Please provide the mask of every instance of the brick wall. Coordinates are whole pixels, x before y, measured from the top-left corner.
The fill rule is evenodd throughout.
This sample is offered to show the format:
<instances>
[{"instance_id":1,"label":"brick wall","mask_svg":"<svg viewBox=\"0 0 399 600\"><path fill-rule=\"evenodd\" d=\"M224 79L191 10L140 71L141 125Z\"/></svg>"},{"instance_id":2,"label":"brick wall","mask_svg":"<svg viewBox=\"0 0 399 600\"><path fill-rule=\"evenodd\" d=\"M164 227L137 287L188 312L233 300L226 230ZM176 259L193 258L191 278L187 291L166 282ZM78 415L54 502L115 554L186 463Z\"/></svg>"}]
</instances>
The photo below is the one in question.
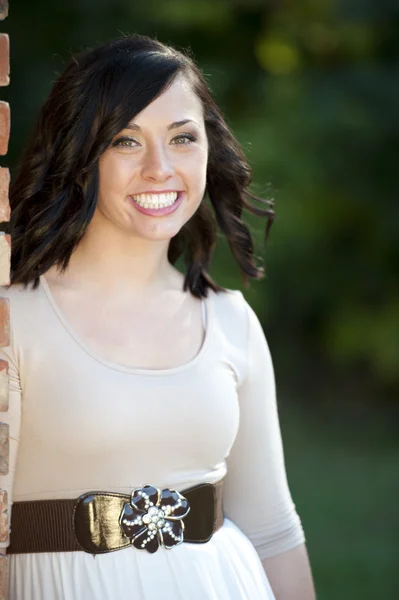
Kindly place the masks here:
<instances>
[{"instance_id":1,"label":"brick wall","mask_svg":"<svg viewBox=\"0 0 399 600\"><path fill-rule=\"evenodd\" d=\"M9 437L8 426L2 422L2 413L8 410L8 365L6 361L0 360L0 542L7 542L9 529L8 518L8 507L7 490L1 489L1 475L8 475L9 449ZM10 264L10 239L8 235L0 232L0 285L5 285L9 283ZM8 169L0 167L0 222L8 221L10 216L10 210L8 198L8 193L10 177ZM10 111L8 103L0 101L0 155L3 156L7 153L10 130ZM0 32L0 86L7 86L9 82L9 38L7 34ZM7 346L9 342L9 308L7 300L0 297L0 346ZM6 600L7 594L7 557L0 552L0 600ZM0 0L0 22L6 18L8 13L8 0Z\"/></svg>"}]
</instances>

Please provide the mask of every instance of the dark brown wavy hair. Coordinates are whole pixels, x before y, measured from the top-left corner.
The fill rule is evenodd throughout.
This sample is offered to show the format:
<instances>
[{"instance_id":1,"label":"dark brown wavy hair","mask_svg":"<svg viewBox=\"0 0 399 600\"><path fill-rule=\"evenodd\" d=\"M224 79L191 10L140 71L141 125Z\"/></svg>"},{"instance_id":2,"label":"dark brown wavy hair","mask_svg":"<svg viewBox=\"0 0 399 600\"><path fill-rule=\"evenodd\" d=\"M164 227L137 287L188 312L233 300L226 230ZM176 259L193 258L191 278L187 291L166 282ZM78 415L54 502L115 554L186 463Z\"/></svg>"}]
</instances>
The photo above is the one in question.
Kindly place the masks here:
<instances>
[{"instance_id":1,"label":"dark brown wavy hair","mask_svg":"<svg viewBox=\"0 0 399 600\"><path fill-rule=\"evenodd\" d=\"M40 275L56 264L64 271L74 251L92 218L96 207L99 181L98 162L101 155L110 145L113 139L132 119L170 86L179 74L187 76L202 103L209 148L206 190L211 204L202 202L198 210L170 242L168 256L172 265L182 256L186 268L184 286L196 297L206 296L209 287L216 291L223 290L211 278L208 272L219 229L225 236L246 282L250 278L262 278L263 268L255 264L253 240L249 229L242 219L243 208L256 215L267 217L266 238L274 215L270 201L263 200L250 193L251 172L239 144L227 126L201 72L189 55L145 36L131 35L103 45L75 56L55 83L49 97L40 112L35 129L20 162L10 191L11 219L8 229L12 238L11 284L38 285ZM250 200L258 201L262 206L256 207Z\"/></svg>"}]
</instances>

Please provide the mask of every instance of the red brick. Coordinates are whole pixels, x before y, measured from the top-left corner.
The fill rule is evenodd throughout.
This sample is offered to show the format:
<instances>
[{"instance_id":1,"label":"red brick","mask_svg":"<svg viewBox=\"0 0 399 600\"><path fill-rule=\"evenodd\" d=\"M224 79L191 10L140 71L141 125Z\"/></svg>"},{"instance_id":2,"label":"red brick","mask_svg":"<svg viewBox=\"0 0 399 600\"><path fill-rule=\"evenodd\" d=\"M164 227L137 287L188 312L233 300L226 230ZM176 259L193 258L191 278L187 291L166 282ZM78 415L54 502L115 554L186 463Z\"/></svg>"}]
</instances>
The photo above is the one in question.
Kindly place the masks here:
<instances>
[{"instance_id":1,"label":"red brick","mask_svg":"<svg viewBox=\"0 0 399 600\"><path fill-rule=\"evenodd\" d=\"M0 475L7 475L9 471L9 425L6 423L0 423Z\"/></svg>"},{"instance_id":2,"label":"red brick","mask_svg":"<svg viewBox=\"0 0 399 600\"><path fill-rule=\"evenodd\" d=\"M9 42L9 36L4 33L0 33L0 86L5 86L9 85L10 80L9 76L10 70L10 65Z\"/></svg>"},{"instance_id":3,"label":"red brick","mask_svg":"<svg viewBox=\"0 0 399 600\"><path fill-rule=\"evenodd\" d=\"M0 222L6 222L10 220L9 190L10 176L9 169L0 167Z\"/></svg>"},{"instance_id":4,"label":"red brick","mask_svg":"<svg viewBox=\"0 0 399 600\"><path fill-rule=\"evenodd\" d=\"M10 315L9 306L9 298L0 298L0 347L9 346L10 344L10 324L9 319Z\"/></svg>"},{"instance_id":5,"label":"red brick","mask_svg":"<svg viewBox=\"0 0 399 600\"><path fill-rule=\"evenodd\" d=\"M7 491L0 489L0 542L3 543L8 541L9 532L8 505L8 496Z\"/></svg>"},{"instance_id":6,"label":"red brick","mask_svg":"<svg viewBox=\"0 0 399 600\"><path fill-rule=\"evenodd\" d=\"M8 0L0 0L0 20L4 20L8 15Z\"/></svg>"},{"instance_id":7,"label":"red brick","mask_svg":"<svg viewBox=\"0 0 399 600\"><path fill-rule=\"evenodd\" d=\"M7 585L8 581L7 556L4 554L0 554L0 600L7 600Z\"/></svg>"},{"instance_id":8,"label":"red brick","mask_svg":"<svg viewBox=\"0 0 399 600\"><path fill-rule=\"evenodd\" d=\"M10 108L8 103L0 100L0 155L3 155L7 154L10 131Z\"/></svg>"},{"instance_id":9,"label":"red brick","mask_svg":"<svg viewBox=\"0 0 399 600\"><path fill-rule=\"evenodd\" d=\"M8 370L9 366L7 361L0 359L0 412L5 412L8 410L9 402L9 379Z\"/></svg>"},{"instance_id":10,"label":"red brick","mask_svg":"<svg viewBox=\"0 0 399 600\"><path fill-rule=\"evenodd\" d=\"M10 282L10 273L11 251L10 236L4 232L0 232L0 286L8 285Z\"/></svg>"}]
</instances>

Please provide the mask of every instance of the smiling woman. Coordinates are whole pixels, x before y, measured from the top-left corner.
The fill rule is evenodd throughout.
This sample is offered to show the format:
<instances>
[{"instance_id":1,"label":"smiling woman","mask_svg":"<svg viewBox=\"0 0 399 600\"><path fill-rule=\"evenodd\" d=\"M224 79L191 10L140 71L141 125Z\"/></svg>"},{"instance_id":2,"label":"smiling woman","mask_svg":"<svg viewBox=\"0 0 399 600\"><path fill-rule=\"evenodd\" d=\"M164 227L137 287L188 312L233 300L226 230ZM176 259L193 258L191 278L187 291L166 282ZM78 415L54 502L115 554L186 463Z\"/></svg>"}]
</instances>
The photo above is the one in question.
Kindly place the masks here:
<instances>
[{"instance_id":1,"label":"smiling woman","mask_svg":"<svg viewBox=\"0 0 399 600\"><path fill-rule=\"evenodd\" d=\"M227 126L199 69L188 56L143 35L121 39L75 57L55 84L49 98L41 110L35 131L20 163L10 196L13 234L12 259L12 283L38 283L40 275L56 264L62 269L66 268L73 253L87 231L96 211L101 182L101 164L112 165L114 160L130 187L124 191L130 197L137 193L181 187L172 190L187 193L180 175L172 173L174 166L183 168L195 188L189 202L198 202L198 209L182 229L169 241L168 258L173 265L182 254L187 268L184 285L194 296L204 297L207 289L222 290L207 273L217 237L217 227L224 233L245 278L261 278L264 270L254 262L252 237L241 216L243 209L269 218L269 228L273 215L269 202L257 198L259 207L250 202L255 198L248 189L252 174L238 143ZM119 205L114 207L126 227L130 216ZM145 180L139 182L131 180L130 167L140 171ZM150 220L146 227L156 230L169 226ZM203 201L206 194L214 211ZM159 185L166 176L167 185ZM154 171L159 179L154 182Z\"/></svg>"},{"instance_id":2,"label":"smiling woman","mask_svg":"<svg viewBox=\"0 0 399 600\"><path fill-rule=\"evenodd\" d=\"M240 292L223 289L207 273L219 230L224 234L245 278L260 278L263 272L254 262L252 237L242 217L243 210L272 219L273 213L265 200L255 207L248 186L252 176L239 145L228 128L197 65L183 53L150 38L133 35L76 56L57 81L39 116L37 127L21 161L11 190L12 284L0 292L11 301L12 345L0 349L0 358L8 362L10 382L10 474L0 482L12 505L9 556L9 600L113 600L127 597L144 600L312 600L314 596L303 531L286 480L271 358L260 323ZM174 264L182 256L186 267L182 274Z\"/></svg>"},{"instance_id":3,"label":"smiling woman","mask_svg":"<svg viewBox=\"0 0 399 600\"><path fill-rule=\"evenodd\" d=\"M116 136L111 145L99 158L99 190L96 211L99 217L107 218L117 226L123 227L133 236L146 239L171 241L198 210L205 193L208 155L208 145L203 115L203 108L187 77L178 76L173 83ZM176 120L181 115L188 117ZM142 214L153 219L142 218Z\"/></svg>"}]
</instances>

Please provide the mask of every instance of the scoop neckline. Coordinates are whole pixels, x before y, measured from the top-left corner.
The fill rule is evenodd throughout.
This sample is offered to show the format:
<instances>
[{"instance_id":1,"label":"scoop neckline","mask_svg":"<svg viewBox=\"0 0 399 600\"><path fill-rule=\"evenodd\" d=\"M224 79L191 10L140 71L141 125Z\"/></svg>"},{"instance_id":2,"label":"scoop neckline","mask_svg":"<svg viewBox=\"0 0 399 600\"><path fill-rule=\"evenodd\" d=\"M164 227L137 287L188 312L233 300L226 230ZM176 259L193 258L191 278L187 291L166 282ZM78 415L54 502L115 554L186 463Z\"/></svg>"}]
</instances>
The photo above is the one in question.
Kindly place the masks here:
<instances>
[{"instance_id":1,"label":"scoop neckline","mask_svg":"<svg viewBox=\"0 0 399 600\"><path fill-rule=\"evenodd\" d=\"M39 280L46 297L54 312L66 331L82 350L96 361L112 369L128 373L152 376L160 376L174 374L187 369L197 364L202 358L208 347L213 325L213 315L211 299L212 290L208 290L208 296L202 299L205 305L206 319L205 336L202 344L199 350L195 356L187 362L177 366L163 369L153 369L143 368L120 364L109 360L96 353L77 333L70 324L62 311L58 305L46 280L44 275L40 275Z\"/></svg>"}]
</instances>

